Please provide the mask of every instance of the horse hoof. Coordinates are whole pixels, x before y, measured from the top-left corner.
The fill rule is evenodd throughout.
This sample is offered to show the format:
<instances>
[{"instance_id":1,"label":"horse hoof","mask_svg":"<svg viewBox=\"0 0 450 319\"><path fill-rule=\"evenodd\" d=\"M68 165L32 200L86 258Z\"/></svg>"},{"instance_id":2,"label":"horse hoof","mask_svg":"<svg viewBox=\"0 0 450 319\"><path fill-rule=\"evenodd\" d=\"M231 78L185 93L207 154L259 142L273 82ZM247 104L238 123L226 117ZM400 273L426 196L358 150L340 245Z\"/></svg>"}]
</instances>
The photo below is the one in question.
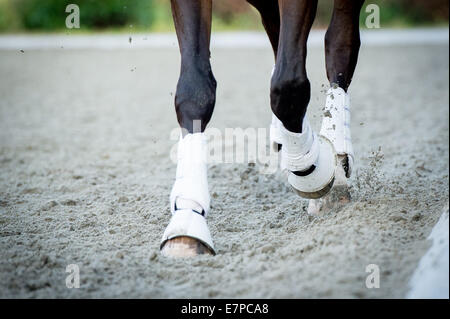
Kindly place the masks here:
<instances>
[{"instance_id":1,"label":"horse hoof","mask_svg":"<svg viewBox=\"0 0 450 319\"><path fill-rule=\"evenodd\" d=\"M183 210L178 210L173 214L170 222L163 235L160 247L162 254L166 256L179 257L190 257L205 254L215 255L214 247L210 233L206 222L205 217L190 209L185 209Z\"/></svg>"},{"instance_id":2,"label":"horse hoof","mask_svg":"<svg viewBox=\"0 0 450 319\"><path fill-rule=\"evenodd\" d=\"M332 188L334 184L335 178L333 178L329 184L320 190L315 192L303 192L293 187L292 188L300 197L308 199L317 199L321 198L325 196L329 193Z\"/></svg>"},{"instance_id":3,"label":"horse hoof","mask_svg":"<svg viewBox=\"0 0 450 319\"><path fill-rule=\"evenodd\" d=\"M309 215L316 216L321 216L330 211L339 209L350 202L350 195L347 187L342 185L338 185L333 188L330 193L323 197L318 199L310 199L307 211Z\"/></svg>"},{"instance_id":4,"label":"horse hoof","mask_svg":"<svg viewBox=\"0 0 450 319\"><path fill-rule=\"evenodd\" d=\"M181 236L168 240L164 245L161 250L161 255L168 257L182 258L187 257L194 257L200 255L214 255L214 253L205 245L199 241L191 237Z\"/></svg>"},{"instance_id":5,"label":"horse hoof","mask_svg":"<svg viewBox=\"0 0 450 319\"><path fill-rule=\"evenodd\" d=\"M311 199L309 202L308 211L307 209L309 215L320 216L329 211L340 208L344 205L349 203L351 198L348 185L344 166L345 162L345 156L338 155L338 165L336 169L335 180L334 185L330 192L323 197L319 199Z\"/></svg>"},{"instance_id":6,"label":"horse hoof","mask_svg":"<svg viewBox=\"0 0 450 319\"><path fill-rule=\"evenodd\" d=\"M319 140L320 153L316 167L312 172L304 176L298 176L291 172L288 174L288 182L296 193L303 198L312 199L320 198L329 193L333 186L335 181L335 172L337 164L337 157L335 153L334 148L330 141L326 138L320 135Z\"/></svg>"}]
</instances>

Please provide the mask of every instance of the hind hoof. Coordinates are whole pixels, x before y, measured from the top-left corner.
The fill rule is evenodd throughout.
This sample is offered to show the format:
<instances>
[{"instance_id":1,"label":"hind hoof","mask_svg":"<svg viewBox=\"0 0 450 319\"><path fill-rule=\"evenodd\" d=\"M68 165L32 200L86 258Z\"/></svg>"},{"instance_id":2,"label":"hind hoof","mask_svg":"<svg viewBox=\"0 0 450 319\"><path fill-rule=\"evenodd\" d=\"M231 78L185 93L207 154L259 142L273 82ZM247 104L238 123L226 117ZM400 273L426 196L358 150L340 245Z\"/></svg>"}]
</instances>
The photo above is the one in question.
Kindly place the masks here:
<instances>
[{"instance_id":1,"label":"hind hoof","mask_svg":"<svg viewBox=\"0 0 450 319\"><path fill-rule=\"evenodd\" d=\"M193 257L201 255L214 255L214 253L205 245L199 241L193 238L189 237L181 236L183 237L178 237L168 240L164 245L161 250L161 254L166 257L173 257L178 258Z\"/></svg>"},{"instance_id":2,"label":"hind hoof","mask_svg":"<svg viewBox=\"0 0 450 319\"><path fill-rule=\"evenodd\" d=\"M308 212L309 215L320 216L327 212L339 209L350 202L351 198L347 179L345 174L344 163L345 158L339 154L338 159L338 166L336 170L334 186L328 194L322 198L318 199L312 199L309 201Z\"/></svg>"}]
</instances>

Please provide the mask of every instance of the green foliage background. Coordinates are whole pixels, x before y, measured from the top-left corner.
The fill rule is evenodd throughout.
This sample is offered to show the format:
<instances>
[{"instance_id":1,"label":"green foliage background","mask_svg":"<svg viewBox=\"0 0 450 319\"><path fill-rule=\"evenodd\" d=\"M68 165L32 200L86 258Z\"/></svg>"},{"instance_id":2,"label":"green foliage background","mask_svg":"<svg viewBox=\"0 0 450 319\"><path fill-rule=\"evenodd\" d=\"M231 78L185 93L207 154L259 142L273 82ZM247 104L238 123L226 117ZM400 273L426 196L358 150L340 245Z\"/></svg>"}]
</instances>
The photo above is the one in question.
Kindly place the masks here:
<instances>
[{"instance_id":1,"label":"green foliage background","mask_svg":"<svg viewBox=\"0 0 450 319\"><path fill-rule=\"evenodd\" d=\"M170 9L170 0L0 0L0 32L55 31L65 31L65 20L68 14L64 11L67 5L73 3L79 5L81 14L81 29L71 32L85 32L106 30L121 31L128 31L130 27L138 31L173 31L173 24ZM380 6L381 27L401 27L431 25L448 25L449 0L366 0L366 4L376 4ZM256 10L249 6L245 0L213 0L214 13L213 30L231 30L244 29L251 30L262 29L259 16ZM333 0L319 0L318 12L315 24L316 27L326 27L331 15ZM363 7L361 18L361 23L367 17Z\"/></svg>"}]
</instances>

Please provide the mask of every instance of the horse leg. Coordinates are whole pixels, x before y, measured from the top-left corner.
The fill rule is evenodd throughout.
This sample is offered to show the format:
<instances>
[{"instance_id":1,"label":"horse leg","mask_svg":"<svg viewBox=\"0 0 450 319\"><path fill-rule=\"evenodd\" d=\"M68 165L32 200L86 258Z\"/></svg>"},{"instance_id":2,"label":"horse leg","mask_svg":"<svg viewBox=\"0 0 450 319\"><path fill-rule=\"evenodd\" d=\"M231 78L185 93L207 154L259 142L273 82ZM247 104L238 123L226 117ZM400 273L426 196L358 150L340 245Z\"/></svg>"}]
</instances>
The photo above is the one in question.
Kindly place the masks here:
<instances>
[{"instance_id":1,"label":"horse leg","mask_svg":"<svg viewBox=\"0 0 450 319\"><path fill-rule=\"evenodd\" d=\"M177 257L185 257L203 254L214 254L214 246L206 222L210 201L207 178L206 155L207 149L204 131L211 118L215 103L216 83L210 66L210 42L212 6L211 0L171 0L172 11L181 53L181 70L175 98L175 104L178 121L183 131L178 146L178 159L176 179L170 198L172 218L163 235L161 246L162 255Z\"/></svg>"},{"instance_id":2,"label":"horse leg","mask_svg":"<svg viewBox=\"0 0 450 319\"><path fill-rule=\"evenodd\" d=\"M315 16L317 5L317 0L309 1L279 0L279 5L281 21L279 42L277 59L274 72L271 83L271 103L272 111L288 130L292 132L301 133L303 120L310 98L310 84L307 77L305 65L306 59L306 42Z\"/></svg>"},{"instance_id":3,"label":"horse leg","mask_svg":"<svg viewBox=\"0 0 450 319\"><path fill-rule=\"evenodd\" d=\"M310 98L310 83L307 77L305 64L307 52L307 41L311 27L315 17L317 6L317 0L279 0L280 17L281 21L279 43L275 68L271 82L271 106L273 114L278 122L277 129L277 137L281 146L281 167L288 171L288 182L299 195L306 198L318 198L324 196L332 187L334 180L334 174L336 163L336 156L329 140L318 136L312 130L308 120L305 115Z\"/></svg>"},{"instance_id":4,"label":"horse leg","mask_svg":"<svg viewBox=\"0 0 450 319\"><path fill-rule=\"evenodd\" d=\"M275 57L276 58L278 49L280 29L280 18L278 0L247 0L248 4L249 3L257 9L261 16L262 23L269 38Z\"/></svg>"},{"instance_id":5,"label":"horse leg","mask_svg":"<svg viewBox=\"0 0 450 319\"><path fill-rule=\"evenodd\" d=\"M262 23L268 36L274 53L275 60L276 62L277 56L279 43L280 31L280 12L279 7L278 0L247 0L248 4L249 3L259 11L261 17ZM279 152L281 148L281 140L279 132L279 121L273 113L272 115L272 120L270 126L270 139L271 147L274 152ZM275 67L275 65L272 71L272 77Z\"/></svg>"},{"instance_id":6,"label":"horse leg","mask_svg":"<svg viewBox=\"0 0 450 319\"><path fill-rule=\"evenodd\" d=\"M350 98L347 91L350 84L356 67L360 45L359 22L359 16L364 0L351 1L341 0L335 0L332 18L325 37L326 64L327 74L330 85L326 98L325 115L322 123L321 134L328 138L333 144L338 156L338 165L336 169L334 189L325 197L319 200L310 200L308 212L316 215L323 211L349 202L350 198L347 179L351 176L354 158L350 129Z\"/></svg>"},{"instance_id":7,"label":"horse leg","mask_svg":"<svg viewBox=\"0 0 450 319\"><path fill-rule=\"evenodd\" d=\"M334 5L332 18L328 29L325 36L326 63L327 75L331 85L335 84L344 90L347 91L352 79L356 67L360 45L360 40L359 19L360 13L364 0L347 1L345 0L335 0Z\"/></svg>"}]
</instances>

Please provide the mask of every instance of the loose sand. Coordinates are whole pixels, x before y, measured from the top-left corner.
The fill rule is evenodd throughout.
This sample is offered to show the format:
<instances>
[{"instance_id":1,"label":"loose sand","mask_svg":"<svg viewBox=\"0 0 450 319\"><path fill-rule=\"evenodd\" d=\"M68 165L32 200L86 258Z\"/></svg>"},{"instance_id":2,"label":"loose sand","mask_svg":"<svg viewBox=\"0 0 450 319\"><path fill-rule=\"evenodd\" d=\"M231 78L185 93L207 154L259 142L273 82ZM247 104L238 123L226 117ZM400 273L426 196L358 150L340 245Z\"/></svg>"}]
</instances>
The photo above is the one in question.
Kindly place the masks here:
<instances>
[{"instance_id":1,"label":"loose sand","mask_svg":"<svg viewBox=\"0 0 450 319\"><path fill-rule=\"evenodd\" d=\"M449 147L448 45L427 46L363 47L351 91L353 101L352 126L357 166L351 180L353 201L342 209L317 217L306 215L307 202L290 191L281 174L263 175L254 167L243 164L213 164L208 171L213 207L208 222L218 252L217 256L183 260L168 259L159 255L160 237L169 220L169 195L176 167L168 158L173 144L168 133L177 126L172 99L180 66L177 49L98 50L0 51L0 297L34 297L267 298L369 298L404 297L408 289L408 282L429 244L426 239L448 201ZM212 64L218 82L217 105L210 127L267 127L270 121L269 78L273 62L271 52L265 49L222 49L213 50ZM326 84L323 50L313 47L308 53L308 71L313 90L309 112L314 128L319 129L321 108L325 101L322 85ZM80 268L81 288L66 289L67 264L77 264ZM377 264L380 269L380 289L366 289L367 264Z\"/></svg>"}]
</instances>

